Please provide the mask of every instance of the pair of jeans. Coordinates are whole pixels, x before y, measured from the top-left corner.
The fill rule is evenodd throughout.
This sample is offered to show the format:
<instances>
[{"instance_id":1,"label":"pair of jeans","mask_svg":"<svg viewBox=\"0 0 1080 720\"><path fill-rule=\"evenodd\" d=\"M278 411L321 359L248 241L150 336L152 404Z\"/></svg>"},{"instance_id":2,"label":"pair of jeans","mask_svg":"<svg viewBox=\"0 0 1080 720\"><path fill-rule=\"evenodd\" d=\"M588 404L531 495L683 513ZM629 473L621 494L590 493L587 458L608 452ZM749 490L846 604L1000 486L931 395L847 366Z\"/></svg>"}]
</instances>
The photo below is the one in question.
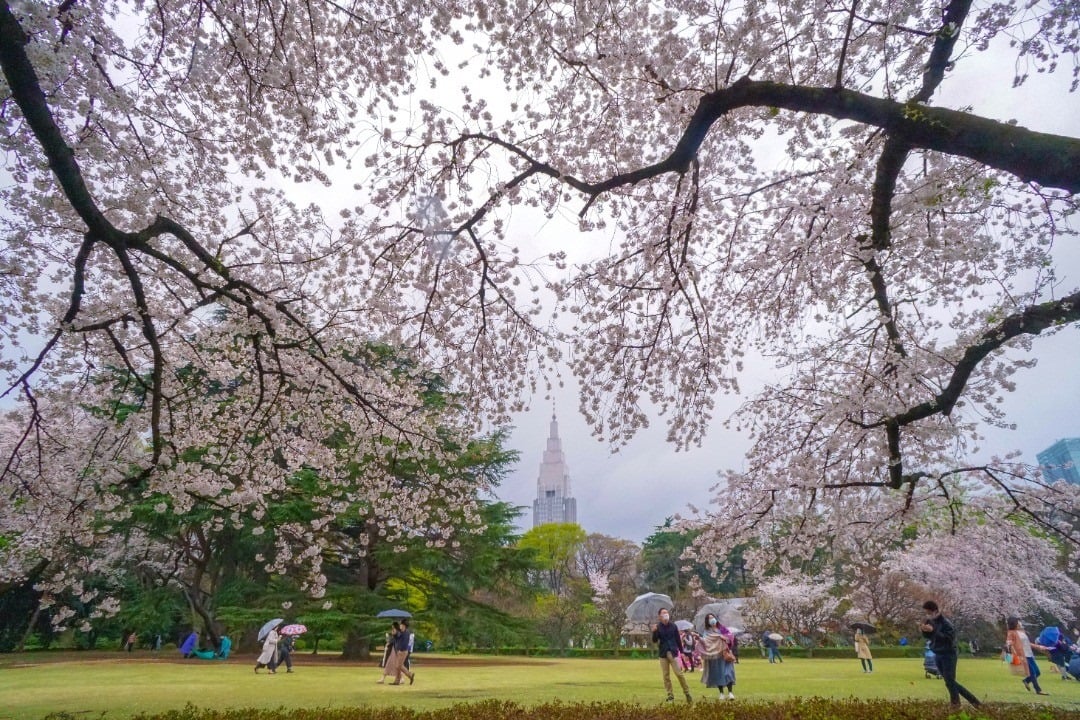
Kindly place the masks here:
<instances>
[{"instance_id":1,"label":"pair of jeans","mask_svg":"<svg viewBox=\"0 0 1080 720\"><path fill-rule=\"evenodd\" d=\"M1033 686L1036 692L1041 693L1042 691L1037 679L1041 674L1035 659L1033 656L1025 657L1028 670L1028 676L1024 678L1025 685L1029 683Z\"/></svg>"},{"instance_id":2,"label":"pair of jeans","mask_svg":"<svg viewBox=\"0 0 1080 720\"><path fill-rule=\"evenodd\" d=\"M936 653L935 658L938 669L942 676L950 696L950 702L954 705L959 705L961 695L973 705L981 704L976 697L956 681L957 655L953 653Z\"/></svg>"}]
</instances>

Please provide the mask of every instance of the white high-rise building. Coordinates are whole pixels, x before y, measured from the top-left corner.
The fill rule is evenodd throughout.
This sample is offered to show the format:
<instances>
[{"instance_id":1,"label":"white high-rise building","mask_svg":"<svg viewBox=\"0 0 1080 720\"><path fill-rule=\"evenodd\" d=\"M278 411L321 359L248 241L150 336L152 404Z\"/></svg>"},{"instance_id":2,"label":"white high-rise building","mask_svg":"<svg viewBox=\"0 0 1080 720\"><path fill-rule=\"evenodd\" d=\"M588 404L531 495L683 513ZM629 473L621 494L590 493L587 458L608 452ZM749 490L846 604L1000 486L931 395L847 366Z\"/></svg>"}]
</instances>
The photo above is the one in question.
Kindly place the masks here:
<instances>
[{"instance_id":1,"label":"white high-rise building","mask_svg":"<svg viewBox=\"0 0 1080 720\"><path fill-rule=\"evenodd\" d=\"M577 523L576 501L570 494L570 479L558 432L557 420L553 412L550 428L550 433L539 470L537 496L534 505L533 527L548 523Z\"/></svg>"}]
</instances>

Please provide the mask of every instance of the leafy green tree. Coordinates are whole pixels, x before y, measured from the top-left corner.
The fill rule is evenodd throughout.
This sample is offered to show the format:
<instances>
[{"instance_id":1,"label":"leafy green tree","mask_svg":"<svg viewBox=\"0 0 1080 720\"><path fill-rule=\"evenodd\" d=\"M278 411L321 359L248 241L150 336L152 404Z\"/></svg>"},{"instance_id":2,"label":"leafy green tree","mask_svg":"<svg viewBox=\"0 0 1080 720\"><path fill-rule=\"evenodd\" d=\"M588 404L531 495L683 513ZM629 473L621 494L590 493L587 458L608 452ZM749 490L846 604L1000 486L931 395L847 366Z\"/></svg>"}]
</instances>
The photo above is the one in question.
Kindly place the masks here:
<instances>
[{"instance_id":1,"label":"leafy green tree","mask_svg":"<svg viewBox=\"0 0 1080 720\"><path fill-rule=\"evenodd\" d=\"M745 545L734 545L726 556L715 558L703 558L692 552L693 545L702 531L678 529L674 527L673 519L669 518L644 541L642 548L642 570L644 586L651 591L664 593L691 603L690 596L696 589L713 596L731 596L744 595L751 580L747 575L744 557Z\"/></svg>"},{"instance_id":2,"label":"leafy green tree","mask_svg":"<svg viewBox=\"0 0 1080 720\"><path fill-rule=\"evenodd\" d=\"M575 559L587 536L583 528L575 523L547 523L530 529L522 537L519 543L520 548L533 552L547 588L553 595L558 596L563 593L566 579L573 571Z\"/></svg>"}]
</instances>

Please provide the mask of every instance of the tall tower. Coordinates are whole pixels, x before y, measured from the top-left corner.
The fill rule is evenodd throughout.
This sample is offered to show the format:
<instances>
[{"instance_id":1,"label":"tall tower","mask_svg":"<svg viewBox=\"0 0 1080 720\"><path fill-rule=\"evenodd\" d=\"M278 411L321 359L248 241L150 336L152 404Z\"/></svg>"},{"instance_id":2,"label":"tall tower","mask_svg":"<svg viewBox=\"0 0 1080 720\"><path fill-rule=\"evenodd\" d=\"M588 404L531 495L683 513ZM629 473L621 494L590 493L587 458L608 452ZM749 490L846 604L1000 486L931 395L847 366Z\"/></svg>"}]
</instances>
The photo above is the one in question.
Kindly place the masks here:
<instances>
[{"instance_id":1,"label":"tall tower","mask_svg":"<svg viewBox=\"0 0 1080 720\"><path fill-rule=\"evenodd\" d=\"M534 505L533 527L548 523L576 523L576 501L570 494L570 483L568 470L558 433L557 420L553 411L550 427L550 433L539 470L537 496Z\"/></svg>"}]
</instances>

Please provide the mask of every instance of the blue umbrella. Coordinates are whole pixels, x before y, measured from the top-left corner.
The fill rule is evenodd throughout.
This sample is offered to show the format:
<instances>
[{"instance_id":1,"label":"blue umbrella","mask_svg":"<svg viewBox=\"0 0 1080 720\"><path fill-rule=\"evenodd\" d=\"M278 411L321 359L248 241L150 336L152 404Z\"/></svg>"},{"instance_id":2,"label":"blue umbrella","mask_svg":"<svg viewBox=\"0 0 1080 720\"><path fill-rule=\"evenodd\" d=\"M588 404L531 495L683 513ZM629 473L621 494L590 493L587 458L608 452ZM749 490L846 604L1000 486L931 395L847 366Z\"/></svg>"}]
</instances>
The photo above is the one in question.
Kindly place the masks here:
<instances>
[{"instance_id":1,"label":"blue umbrella","mask_svg":"<svg viewBox=\"0 0 1080 720\"><path fill-rule=\"evenodd\" d=\"M381 612L377 614L376 618L410 618L413 616L409 612L399 609L393 608Z\"/></svg>"},{"instance_id":2,"label":"blue umbrella","mask_svg":"<svg viewBox=\"0 0 1080 720\"><path fill-rule=\"evenodd\" d=\"M260 630L258 634L258 640L261 641L277 626L284 622L282 618L276 618L265 623Z\"/></svg>"}]
</instances>

